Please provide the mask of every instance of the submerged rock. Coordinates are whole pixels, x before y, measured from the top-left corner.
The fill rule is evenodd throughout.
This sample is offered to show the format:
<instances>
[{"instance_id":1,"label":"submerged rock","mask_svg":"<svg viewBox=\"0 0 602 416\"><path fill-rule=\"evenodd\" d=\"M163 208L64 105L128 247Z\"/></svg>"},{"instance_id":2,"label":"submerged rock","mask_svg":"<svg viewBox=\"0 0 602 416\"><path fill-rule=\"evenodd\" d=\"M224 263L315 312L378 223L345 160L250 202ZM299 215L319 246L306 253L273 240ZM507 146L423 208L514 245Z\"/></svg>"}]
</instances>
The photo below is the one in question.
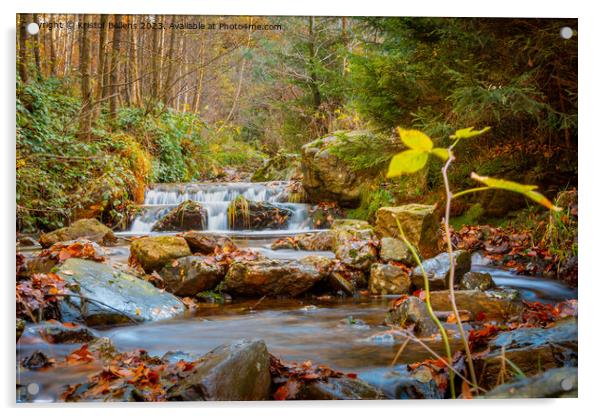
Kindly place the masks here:
<instances>
[{"instance_id":1,"label":"submerged rock","mask_svg":"<svg viewBox=\"0 0 602 416\"><path fill-rule=\"evenodd\" d=\"M61 311L64 319L85 322L89 325L107 325L125 323L133 321L152 321L171 318L184 311L184 304L177 298L171 294L155 288L152 284L123 272L115 270L108 264L73 258L69 258L58 270L58 275L65 280L75 294L82 297L68 296L62 299L60 303Z\"/></svg>"},{"instance_id":2,"label":"submerged rock","mask_svg":"<svg viewBox=\"0 0 602 416\"><path fill-rule=\"evenodd\" d=\"M330 136L318 139L304 145L301 149L302 158L303 186L312 201L336 201L342 206L357 206L360 201L362 185L371 180L374 174L353 170L348 163L338 157L335 149L344 148L345 144L351 141L359 144L383 138L377 138L375 134L367 131L356 131L344 132L340 131Z\"/></svg>"},{"instance_id":3,"label":"submerged rock","mask_svg":"<svg viewBox=\"0 0 602 416\"><path fill-rule=\"evenodd\" d=\"M174 401L247 401L268 400L271 386L271 377L269 369L270 361L266 345L262 340L251 341L243 340L231 344L218 347L205 355L192 371L188 372L185 378L179 381L167 391L167 400Z\"/></svg>"},{"instance_id":4,"label":"submerged rock","mask_svg":"<svg viewBox=\"0 0 602 416\"><path fill-rule=\"evenodd\" d=\"M520 378L516 381L500 385L487 393L484 398L502 399L513 398L563 398L567 397L576 398L578 395L578 371L577 367L565 367L561 368L553 369L548 370L541 374L532 377Z\"/></svg>"},{"instance_id":5,"label":"submerged rock","mask_svg":"<svg viewBox=\"0 0 602 416\"><path fill-rule=\"evenodd\" d=\"M482 290L482 291L491 289L496 286L491 275L489 273L467 272L462 277L459 283L459 288L463 290Z\"/></svg>"},{"instance_id":6,"label":"submerged rock","mask_svg":"<svg viewBox=\"0 0 602 416\"><path fill-rule=\"evenodd\" d=\"M42 247L47 248L58 242L64 241L75 240L81 238L87 239L103 245L110 245L116 243L116 238L111 229L107 227L96 219L81 219L71 224L70 226L58 229L49 233L43 234L40 238L39 242Z\"/></svg>"},{"instance_id":7,"label":"submerged rock","mask_svg":"<svg viewBox=\"0 0 602 416\"><path fill-rule=\"evenodd\" d=\"M185 239L189 246L192 253L196 254L198 253L206 255L213 254L216 248L227 246L231 247L235 249L236 247L230 238L223 235L207 234L196 231L188 231L180 235Z\"/></svg>"},{"instance_id":8,"label":"submerged rock","mask_svg":"<svg viewBox=\"0 0 602 416\"><path fill-rule=\"evenodd\" d=\"M250 297L263 296L297 296L307 291L317 282L322 279L323 275L313 263L306 261L272 259L268 260L236 261L231 264L224 281L223 291L233 295Z\"/></svg>"},{"instance_id":9,"label":"submerged rock","mask_svg":"<svg viewBox=\"0 0 602 416\"><path fill-rule=\"evenodd\" d=\"M423 267L428 277L431 290L441 290L449 288L450 258L448 253L442 253L433 258L423 261ZM456 283L460 281L464 274L470 271L471 265L471 256L469 252L462 250L453 251L453 256L455 263L455 270L454 279ZM421 268L417 265L412 272L412 282L418 288L424 288L424 279Z\"/></svg>"},{"instance_id":10,"label":"submerged rock","mask_svg":"<svg viewBox=\"0 0 602 416\"><path fill-rule=\"evenodd\" d=\"M162 218L153 225L152 231L175 231L198 230L204 230L207 228L208 214L206 209L199 202L187 200L181 203L170 211Z\"/></svg>"},{"instance_id":11,"label":"submerged rock","mask_svg":"<svg viewBox=\"0 0 602 416\"><path fill-rule=\"evenodd\" d=\"M250 201L241 196L231 202L228 208L228 225L231 230L253 230L276 229L282 229L287 228L289 220L293 213L290 209L279 206L269 202L258 202Z\"/></svg>"},{"instance_id":12,"label":"submerged rock","mask_svg":"<svg viewBox=\"0 0 602 416\"><path fill-rule=\"evenodd\" d=\"M166 290L179 296L193 296L200 292L213 289L224 278L226 270L224 266L216 261L214 257L200 256L188 256L174 260L163 267L159 273L165 284Z\"/></svg>"},{"instance_id":13,"label":"submerged rock","mask_svg":"<svg viewBox=\"0 0 602 416\"><path fill-rule=\"evenodd\" d=\"M475 366L480 374L479 379L479 385L485 388L490 388L497 385L501 375L504 380L511 380L517 375L512 367L517 366L526 376L534 375L546 370L559 367L577 367L578 341L577 321L572 318L565 321L561 321L548 328L521 328L507 332L502 332L490 341L488 345L489 352L475 362ZM509 365L506 360L510 361L514 366Z\"/></svg>"},{"instance_id":14,"label":"submerged rock","mask_svg":"<svg viewBox=\"0 0 602 416\"><path fill-rule=\"evenodd\" d=\"M429 316L426 303L417 297L413 296L409 296L399 304L388 312L385 319L386 324L392 326L397 326L405 328L413 328L416 335L422 337L428 337L438 333L438 329L436 325Z\"/></svg>"},{"instance_id":15,"label":"submerged rock","mask_svg":"<svg viewBox=\"0 0 602 416\"><path fill-rule=\"evenodd\" d=\"M392 261L397 262L401 262L407 265L412 266L416 264L411 252L403 241L399 239L391 237L383 237L380 242L380 252L379 254L381 259L386 262Z\"/></svg>"},{"instance_id":16,"label":"submerged rock","mask_svg":"<svg viewBox=\"0 0 602 416\"><path fill-rule=\"evenodd\" d=\"M373 264L370 270L369 289L370 293L376 295L403 294L409 293L411 284L411 280L407 271L400 267L387 264Z\"/></svg>"},{"instance_id":17,"label":"submerged rock","mask_svg":"<svg viewBox=\"0 0 602 416\"><path fill-rule=\"evenodd\" d=\"M381 237L399 237L399 230L397 224L398 220L408 241L417 248L421 256L426 258L434 256L439 252L438 244L440 232L439 229L439 222L435 213L435 205L410 204L401 206L385 207L378 209L376 216L375 231Z\"/></svg>"},{"instance_id":18,"label":"submerged rock","mask_svg":"<svg viewBox=\"0 0 602 416\"><path fill-rule=\"evenodd\" d=\"M497 290L484 291L476 290L455 290L455 296L456 304L459 310L463 310L467 311L474 317L480 316L484 319L507 320L521 315L524 309L524 305L512 292ZM449 291L445 290L443 291L431 291L430 298L433 310L438 311L452 311L452 306L449 297Z\"/></svg>"},{"instance_id":19,"label":"submerged rock","mask_svg":"<svg viewBox=\"0 0 602 416\"><path fill-rule=\"evenodd\" d=\"M303 384L299 392L298 399L303 400L377 400L386 398L381 392L372 386L361 380L354 378L345 376L337 378L332 377L325 381L318 381Z\"/></svg>"},{"instance_id":20,"label":"submerged rock","mask_svg":"<svg viewBox=\"0 0 602 416\"><path fill-rule=\"evenodd\" d=\"M178 258L188 256L192 254L188 245L184 238L176 236L156 236L152 237L145 237L132 241L130 248L130 263L138 264L148 273L155 270L159 270L167 263Z\"/></svg>"}]
</instances>

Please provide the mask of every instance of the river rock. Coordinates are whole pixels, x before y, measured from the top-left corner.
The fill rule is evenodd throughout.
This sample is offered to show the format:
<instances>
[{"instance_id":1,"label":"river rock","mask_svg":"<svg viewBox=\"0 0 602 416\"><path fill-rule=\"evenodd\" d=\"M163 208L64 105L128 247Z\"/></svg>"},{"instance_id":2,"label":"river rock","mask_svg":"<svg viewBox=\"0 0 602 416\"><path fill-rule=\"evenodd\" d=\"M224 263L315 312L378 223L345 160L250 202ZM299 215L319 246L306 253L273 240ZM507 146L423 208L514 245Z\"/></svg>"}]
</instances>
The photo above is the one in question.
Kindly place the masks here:
<instances>
[{"instance_id":1,"label":"river rock","mask_svg":"<svg viewBox=\"0 0 602 416\"><path fill-rule=\"evenodd\" d=\"M383 394L378 390L360 379L344 376L339 378L332 377L325 381L320 381L305 383L302 386L297 397L299 400L377 400L385 398Z\"/></svg>"},{"instance_id":2,"label":"river rock","mask_svg":"<svg viewBox=\"0 0 602 416\"><path fill-rule=\"evenodd\" d=\"M332 232L334 233L334 249L336 258L348 265L367 272L373 263L377 261L378 252L377 248L378 246L373 229L366 221L356 220L336 220L333 224Z\"/></svg>"},{"instance_id":3,"label":"river rock","mask_svg":"<svg viewBox=\"0 0 602 416\"><path fill-rule=\"evenodd\" d=\"M369 285L368 285L370 293L375 295L406 294L410 292L411 280L408 272L402 268L394 265L384 264L372 264L370 271Z\"/></svg>"},{"instance_id":4,"label":"river rock","mask_svg":"<svg viewBox=\"0 0 602 416\"><path fill-rule=\"evenodd\" d=\"M130 263L139 264L148 274L155 270L159 270L167 263L178 258L188 256L192 254L188 245L184 238L176 236L155 236L151 237L145 237L132 241L130 248Z\"/></svg>"},{"instance_id":5,"label":"river rock","mask_svg":"<svg viewBox=\"0 0 602 416\"><path fill-rule=\"evenodd\" d=\"M422 264L429 280L430 290L449 289L450 258L448 253L442 253L435 257L424 261L423 260ZM453 256L455 263L455 274L454 279L456 283L459 282L464 274L470 271L471 267L471 256L469 252L462 250L453 251ZM421 269L417 265L412 272L412 282L418 288L424 288L424 278Z\"/></svg>"},{"instance_id":6,"label":"river rock","mask_svg":"<svg viewBox=\"0 0 602 416\"><path fill-rule=\"evenodd\" d=\"M345 218L346 215L344 210L338 206L337 202L321 202L310 207L308 211L309 218L311 219L312 228L317 229L331 229L334 221L338 219Z\"/></svg>"},{"instance_id":7,"label":"river rock","mask_svg":"<svg viewBox=\"0 0 602 416\"><path fill-rule=\"evenodd\" d=\"M438 328L429 316L426 303L419 298L414 296L409 296L399 304L388 312L385 319L386 324L392 326L397 326L405 328L413 326L414 333L418 336L423 337L428 337L438 333Z\"/></svg>"},{"instance_id":8,"label":"river rock","mask_svg":"<svg viewBox=\"0 0 602 416\"><path fill-rule=\"evenodd\" d=\"M459 310L468 311L472 317L482 316L486 320L492 319L505 321L521 315L524 309L523 305L515 291L497 290L482 291L478 290L456 290L455 293L456 304ZM452 306L449 297L449 290L442 291L432 291L430 295L431 305L435 311L452 311Z\"/></svg>"},{"instance_id":9,"label":"river rock","mask_svg":"<svg viewBox=\"0 0 602 416\"><path fill-rule=\"evenodd\" d=\"M408 205L389 207L383 207L378 210L376 214L375 231L381 237L393 237L398 238L400 235L396 220L397 219L402 227L405 236L408 240L419 252L422 257L427 258L434 256L439 252L438 242L440 236L439 221L435 213L435 205L410 204Z\"/></svg>"},{"instance_id":10,"label":"river rock","mask_svg":"<svg viewBox=\"0 0 602 416\"><path fill-rule=\"evenodd\" d=\"M49 233L43 234L40 238L39 242L42 247L47 248L58 242L64 241L75 240L80 238L84 238L98 243L104 245L111 245L116 242L116 238L111 229L107 227L96 219L82 219L77 221L76 221L69 226L55 230Z\"/></svg>"},{"instance_id":11,"label":"river rock","mask_svg":"<svg viewBox=\"0 0 602 416\"><path fill-rule=\"evenodd\" d=\"M265 296L297 296L308 290L317 282L323 278L323 274L311 263L293 260L271 259L267 260L237 261L231 264L224 281L223 291L233 295L252 297Z\"/></svg>"},{"instance_id":12,"label":"river rock","mask_svg":"<svg viewBox=\"0 0 602 416\"><path fill-rule=\"evenodd\" d=\"M380 241L380 250L379 254L381 259L386 262L392 261L397 262L401 262L412 267L416 264L411 252L403 241L399 239L391 237L383 237Z\"/></svg>"},{"instance_id":13,"label":"river rock","mask_svg":"<svg viewBox=\"0 0 602 416\"><path fill-rule=\"evenodd\" d=\"M17 245L23 247L32 247L38 245L38 242L32 237L24 235L21 235L17 237Z\"/></svg>"},{"instance_id":14,"label":"river rock","mask_svg":"<svg viewBox=\"0 0 602 416\"><path fill-rule=\"evenodd\" d=\"M57 322L43 322L39 324L28 326L22 335L24 339L29 337L34 338L40 337L46 342L54 344L88 343L98 338L97 333L88 327L74 323L65 324Z\"/></svg>"},{"instance_id":15,"label":"river rock","mask_svg":"<svg viewBox=\"0 0 602 416\"><path fill-rule=\"evenodd\" d=\"M467 272L462 277L459 284L459 288L463 290L487 290L492 289L496 286L491 275L488 273L471 272Z\"/></svg>"},{"instance_id":16,"label":"river rock","mask_svg":"<svg viewBox=\"0 0 602 416\"><path fill-rule=\"evenodd\" d=\"M240 196L231 202L228 208L228 225L231 230L253 230L276 229L283 229L287 228L289 220L293 213L290 209L279 206L269 202L258 202L250 201Z\"/></svg>"},{"instance_id":17,"label":"river rock","mask_svg":"<svg viewBox=\"0 0 602 416\"><path fill-rule=\"evenodd\" d=\"M269 356L265 342L260 340L243 340L231 344L221 346L206 354L193 370L188 373L185 378L179 381L167 391L167 400L174 401L247 401L268 400L271 386L270 363Z\"/></svg>"},{"instance_id":18,"label":"river rock","mask_svg":"<svg viewBox=\"0 0 602 416\"><path fill-rule=\"evenodd\" d=\"M171 318L184 311L184 304L177 298L171 294L158 289L148 282L123 272L115 270L108 264L75 258L71 258L66 260L57 272L60 277L64 279L74 293L82 297L65 297L60 303L62 316L64 320L83 321L90 326L126 323L133 321L153 321Z\"/></svg>"},{"instance_id":19,"label":"river rock","mask_svg":"<svg viewBox=\"0 0 602 416\"><path fill-rule=\"evenodd\" d=\"M327 230L314 233L308 233L295 236L282 238L274 242L271 247L272 250L287 249L313 251L332 251L335 243L335 235L333 231L329 230Z\"/></svg>"},{"instance_id":20,"label":"river rock","mask_svg":"<svg viewBox=\"0 0 602 416\"><path fill-rule=\"evenodd\" d=\"M578 337L577 322L573 317L564 321L560 321L548 328L521 328L499 334L489 342L488 347L489 351L486 355L475 361L475 367L479 375L479 385L484 388L491 388L497 385L503 367L507 370L504 376L505 380L512 380L515 374L511 366L502 363L502 347L504 357L521 370L525 375L530 376L552 368L563 367L576 367L578 355Z\"/></svg>"},{"instance_id":21,"label":"river rock","mask_svg":"<svg viewBox=\"0 0 602 416\"><path fill-rule=\"evenodd\" d=\"M375 174L353 170L347 162L339 158L335 149L343 148L348 143L352 141L358 144L375 140L375 134L365 131L351 131L349 132L337 132L330 136L315 140L304 145L301 149L302 160L301 165L303 176L303 185L310 199L317 202L330 201L338 202L342 206L357 206L360 201L361 187L372 178Z\"/></svg>"},{"instance_id":22,"label":"river rock","mask_svg":"<svg viewBox=\"0 0 602 416\"><path fill-rule=\"evenodd\" d=\"M216 261L214 257L200 256L188 256L174 260L163 267L159 273L165 284L165 289L170 292L178 296L193 296L200 292L213 289L222 280L225 275L225 267Z\"/></svg>"},{"instance_id":23,"label":"river rock","mask_svg":"<svg viewBox=\"0 0 602 416\"><path fill-rule=\"evenodd\" d=\"M216 248L228 246L235 250L236 246L229 237L223 235L207 234L196 231L188 231L180 235L185 239L189 246L192 253L208 255L213 254Z\"/></svg>"},{"instance_id":24,"label":"river rock","mask_svg":"<svg viewBox=\"0 0 602 416\"><path fill-rule=\"evenodd\" d=\"M444 395L437 385L437 382L432 378L429 380L416 376L416 371L413 372L407 369L407 365L402 365L390 370L385 370L379 369L362 373L362 377L367 380L380 390L381 390L387 399L407 400L408 399L445 399Z\"/></svg>"},{"instance_id":25,"label":"river rock","mask_svg":"<svg viewBox=\"0 0 602 416\"><path fill-rule=\"evenodd\" d=\"M152 231L175 231L198 230L205 230L207 227L208 216L207 211L199 202L188 200L181 203L170 211L153 225Z\"/></svg>"},{"instance_id":26,"label":"river rock","mask_svg":"<svg viewBox=\"0 0 602 416\"><path fill-rule=\"evenodd\" d=\"M483 398L502 399L527 398L576 398L578 395L578 371L577 367L562 367L548 370L541 374L532 377L520 378L515 381L497 386L486 394Z\"/></svg>"}]
</instances>

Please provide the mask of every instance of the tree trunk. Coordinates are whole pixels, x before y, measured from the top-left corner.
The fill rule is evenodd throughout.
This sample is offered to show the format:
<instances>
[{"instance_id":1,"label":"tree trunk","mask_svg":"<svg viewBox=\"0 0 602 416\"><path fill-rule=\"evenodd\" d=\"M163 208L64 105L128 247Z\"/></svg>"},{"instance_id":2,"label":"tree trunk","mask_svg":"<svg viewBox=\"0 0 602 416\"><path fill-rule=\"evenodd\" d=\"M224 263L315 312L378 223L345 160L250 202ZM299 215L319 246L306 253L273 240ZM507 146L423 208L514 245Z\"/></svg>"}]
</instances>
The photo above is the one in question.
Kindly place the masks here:
<instances>
[{"instance_id":1,"label":"tree trunk","mask_svg":"<svg viewBox=\"0 0 602 416\"><path fill-rule=\"evenodd\" d=\"M174 63L176 30L172 28L170 35L169 43L169 47L166 59L167 61L167 76L163 88L162 99L166 106L171 100L171 92L174 74ZM175 22L176 16L172 14L171 20L172 24Z\"/></svg>"},{"instance_id":2,"label":"tree trunk","mask_svg":"<svg viewBox=\"0 0 602 416\"><path fill-rule=\"evenodd\" d=\"M27 37L26 26L29 19L29 14L19 14L19 27L18 31L19 37L19 66L18 64L20 78L24 82L28 82L27 57Z\"/></svg>"},{"instance_id":3,"label":"tree trunk","mask_svg":"<svg viewBox=\"0 0 602 416\"><path fill-rule=\"evenodd\" d=\"M318 84L318 80L316 68L316 60L314 32L314 16L309 17L308 31L309 39L308 43L309 61L308 59L309 67L309 71L311 80L310 85L314 109L318 110L321 104L321 96Z\"/></svg>"},{"instance_id":4,"label":"tree trunk","mask_svg":"<svg viewBox=\"0 0 602 416\"><path fill-rule=\"evenodd\" d=\"M84 140L89 140L91 133L91 125L93 109L92 108L92 94L90 82L90 60L91 56L90 51L90 44L89 31L86 25L89 21L89 15L85 14L83 18L84 27L82 29L82 42L80 46L80 62L81 84L81 107L79 123L79 131L78 136Z\"/></svg>"},{"instance_id":5,"label":"tree trunk","mask_svg":"<svg viewBox=\"0 0 602 416\"><path fill-rule=\"evenodd\" d=\"M107 94L107 78L106 63L107 59L106 46L106 42L108 26L108 15L102 14L100 17L101 29L100 27L99 40L98 60L97 73L96 100L100 102Z\"/></svg>"},{"instance_id":6,"label":"tree trunk","mask_svg":"<svg viewBox=\"0 0 602 416\"><path fill-rule=\"evenodd\" d=\"M38 34L32 36L32 42L34 55L34 59L36 68L36 75L38 79L42 79L42 74L40 54L40 49L39 42L40 32L36 33ZM32 22L39 24L39 17L37 13L33 13L32 16Z\"/></svg>"},{"instance_id":7,"label":"tree trunk","mask_svg":"<svg viewBox=\"0 0 602 416\"><path fill-rule=\"evenodd\" d=\"M196 86L193 102L193 114L199 114L201 104L203 88L203 84L205 72L205 42L206 38L205 35L205 31L201 31L201 37L199 51L199 60L200 64L199 69L197 75L197 88Z\"/></svg>"},{"instance_id":8,"label":"tree trunk","mask_svg":"<svg viewBox=\"0 0 602 416\"><path fill-rule=\"evenodd\" d=\"M55 78L57 74L57 62L56 44L57 40L55 40L55 34L57 30L53 27L49 32L50 38L49 36L50 52L50 75ZM50 20L53 21L55 15L50 15Z\"/></svg>"},{"instance_id":9,"label":"tree trunk","mask_svg":"<svg viewBox=\"0 0 602 416\"><path fill-rule=\"evenodd\" d=\"M109 107L110 117L112 121L115 121L117 116L118 96L119 89L118 85L119 77L119 58L121 38L121 31L122 15L118 14L115 17L115 26L113 34L110 70L110 85L109 92L110 90Z\"/></svg>"}]
</instances>

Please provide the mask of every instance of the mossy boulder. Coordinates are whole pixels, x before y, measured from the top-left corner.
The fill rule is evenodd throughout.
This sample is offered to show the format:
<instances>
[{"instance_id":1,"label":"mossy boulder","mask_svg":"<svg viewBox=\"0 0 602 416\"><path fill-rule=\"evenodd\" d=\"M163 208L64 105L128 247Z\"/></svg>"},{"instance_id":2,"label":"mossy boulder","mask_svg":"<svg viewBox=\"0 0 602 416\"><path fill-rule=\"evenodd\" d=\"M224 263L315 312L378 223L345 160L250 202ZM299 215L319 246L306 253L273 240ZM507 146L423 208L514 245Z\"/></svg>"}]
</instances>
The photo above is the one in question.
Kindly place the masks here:
<instances>
[{"instance_id":1,"label":"mossy boulder","mask_svg":"<svg viewBox=\"0 0 602 416\"><path fill-rule=\"evenodd\" d=\"M144 237L133 241L130 247L130 263L138 264L148 273L160 269L169 262L181 257L189 256L192 254L187 242L184 238L177 236L152 236L150 237Z\"/></svg>"},{"instance_id":2,"label":"mossy boulder","mask_svg":"<svg viewBox=\"0 0 602 416\"><path fill-rule=\"evenodd\" d=\"M70 226L61 228L41 235L39 242L42 247L47 248L58 242L73 240L84 238L103 245L110 245L116 243L116 238L112 230L96 219L81 219L71 224Z\"/></svg>"},{"instance_id":3,"label":"mossy boulder","mask_svg":"<svg viewBox=\"0 0 602 416\"><path fill-rule=\"evenodd\" d=\"M183 202L169 212L152 226L152 231L176 231L199 230L204 230L207 228L208 214L206 209L198 202L189 200Z\"/></svg>"},{"instance_id":4,"label":"mossy boulder","mask_svg":"<svg viewBox=\"0 0 602 416\"><path fill-rule=\"evenodd\" d=\"M159 273L165 284L166 290L179 296L193 296L200 292L213 289L222 280L225 275L225 266L217 262L214 257L198 256L186 256L170 262L163 267Z\"/></svg>"},{"instance_id":5,"label":"mossy boulder","mask_svg":"<svg viewBox=\"0 0 602 416\"><path fill-rule=\"evenodd\" d=\"M300 170L301 160L299 155L288 153L280 153L270 158L265 160L262 166L252 175L251 180L253 182L286 181L300 175Z\"/></svg>"},{"instance_id":6,"label":"mossy boulder","mask_svg":"<svg viewBox=\"0 0 602 416\"><path fill-rule=\"evenodd\" d=\"M126 273L113 269L109 264L74 258L70 258L64 262L57 272L60 277L64 279L76 296L63 298L60 303L61 314L64 320L82 321L89 325L96 325L100 326L127 323L134 321L153 321L171 318L184 311L184 304L177 298L171 294L156 288L148 282Z\"/></svg>"},{"instance_id":7,"label":"mossy boulder","mask_svg":"<svg viewBox=\"0 0 602 416\"><path fill-rule=\"evenodd\" d=\"M230 203L228 210L228 225L231 230L245 230L286 229L288 226L288 222L293 213L291 209L268 202L258 202L250 201L241 196Z\"/></svg>"},{"instance_id":8,"label":"mossy boulder","mask_svg":"<svg viewBox=\"0 0 602 416\"><path fill-rule=\"evenodd\" d=\"M440 236L439 225L439 221L435 213L435 205L411 204L406 205L379 208L376 214L375 231L379 237L400 237L397 221L398 220L408 241L417 248L421 255L426 258L435 256L439 251L439 242Z\"/></svg>"},{"instance_id":9,"label":"mossy boulder","mask_svg":"<svg viewBox=\"0 0 602 416\"><path fill-rule=\"evenodd\" d=\"M388 264L373 264L370 269L369 290L371 294L378 295L403 294L407 294L410 292L411 280L407 270L397 266Z\"/></svg>"},{"instance_id":10,"label":"mossy boulder","mask_svg":"<svg viewBox=\"0 0 602 416\"><path fill-rule=\"evenodd\" d=\"M351 131L349 132L337 132L330 136L315 140L304 145L301 150L302 156L301 167L303 175L303 185L310 199L316 202L333 201L344 207L354 207L358 205L361 199L360 190L362 185L373 178L374 173L363 171L354 170L351 165L339 157L340 153L350 141L357 142L369 142L374 140L374 134L367 131Z\"/></svg>"}]
</instances>

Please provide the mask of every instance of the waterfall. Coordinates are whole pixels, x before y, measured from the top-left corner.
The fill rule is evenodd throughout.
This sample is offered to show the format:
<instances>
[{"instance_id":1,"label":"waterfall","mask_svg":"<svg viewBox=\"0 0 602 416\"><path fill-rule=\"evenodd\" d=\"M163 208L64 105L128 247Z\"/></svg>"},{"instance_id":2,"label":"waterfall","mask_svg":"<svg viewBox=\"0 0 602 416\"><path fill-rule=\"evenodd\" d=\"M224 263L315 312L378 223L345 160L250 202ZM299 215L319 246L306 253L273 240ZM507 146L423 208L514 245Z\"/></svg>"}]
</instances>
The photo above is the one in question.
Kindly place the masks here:
<instances>
[{"instance_id":1,"label":"waterfall","mask_svg":"<svg viewBox=\"0 0 602 416\"><path fill-rule=\"evenodd\" d=\"M208 213L207 231L228 232L228 225L227 210L230 203L241 195L249 201L258 202L268 202L280 207L289 209L293 212L288 221L288 230L298 232L310 230L311 224L308 214L308 205L306 204L288 202L287 182L274 182L256 183L235 182L231 183L199 183L177 184L158 184L148 189L145 194L144 204L140 206L140 212L133 221L129 231L132 234L143 234L150 233L154 224L179 204L188 200L201 203Z\"/></svg>"}]
</instances>

